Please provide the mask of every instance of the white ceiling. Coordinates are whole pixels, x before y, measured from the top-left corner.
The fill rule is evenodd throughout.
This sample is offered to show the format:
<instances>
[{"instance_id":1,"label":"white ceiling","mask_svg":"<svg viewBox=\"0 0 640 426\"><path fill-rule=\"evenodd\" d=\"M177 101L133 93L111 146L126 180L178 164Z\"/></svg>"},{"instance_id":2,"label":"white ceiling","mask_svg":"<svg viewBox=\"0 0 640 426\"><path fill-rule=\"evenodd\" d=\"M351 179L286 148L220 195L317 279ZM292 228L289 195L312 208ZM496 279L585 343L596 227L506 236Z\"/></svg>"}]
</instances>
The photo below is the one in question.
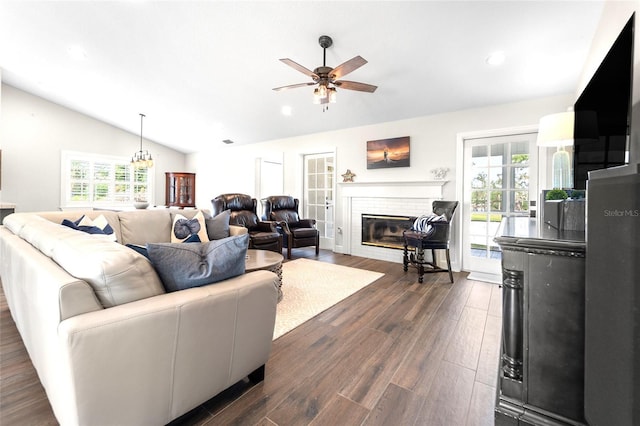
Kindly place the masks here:
<instances>
[{"instance_id":1,"label":"white ceiling","mask_svg":"<svg viewBox=\"0 0 640 426\"><path fill-rule=\"evenodd\" d=\"M558 94L573 94L603 8L603 1L279 1L275 2L215 1L0 1L0 65L3 82L139 135L140 113L145 113L144 137L187 153L219 145L224 138L245 144ZM271 88L310 81L305 75L281 63L278 58L289 58L312 70L323 63L318 37L324 34L331 36L335 44L327 50L327 65L333 67L359 54L370 62L344 78L379 86L374 94L339 89L337 102L326 112L312 102L312 86L277 92ZM484 59L494 51L504 51L507 60L500 66L489 66ZM68 53L70 46L81 46L87 54L83 60L73 60ZM293 115L284 117L280 109L288 104Z\"/></svg>"}]
</instances>

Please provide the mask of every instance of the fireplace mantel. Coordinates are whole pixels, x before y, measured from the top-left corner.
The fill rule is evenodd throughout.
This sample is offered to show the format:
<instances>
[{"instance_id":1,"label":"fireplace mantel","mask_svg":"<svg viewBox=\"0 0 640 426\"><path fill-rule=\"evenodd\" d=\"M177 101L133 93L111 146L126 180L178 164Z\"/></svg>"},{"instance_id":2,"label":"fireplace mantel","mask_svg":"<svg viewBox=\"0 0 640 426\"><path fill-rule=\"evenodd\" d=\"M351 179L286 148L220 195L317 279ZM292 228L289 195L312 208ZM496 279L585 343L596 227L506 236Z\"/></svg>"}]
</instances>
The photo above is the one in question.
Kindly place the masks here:
<instances>
[{"instance_id":1,"label":"fireplace mantel","mask_svg":"<svg viewBox=\"0 0 640 426\"><path fill-rule=\"evenodd\" d=\"M442 196L442 188L449 181L445 180L431 180L429 181L417 181L355 182L348 182L338 183L338 189L342 197L363 197L386 198L435 198L440 199Z\"/></svg>"}]
</instances>

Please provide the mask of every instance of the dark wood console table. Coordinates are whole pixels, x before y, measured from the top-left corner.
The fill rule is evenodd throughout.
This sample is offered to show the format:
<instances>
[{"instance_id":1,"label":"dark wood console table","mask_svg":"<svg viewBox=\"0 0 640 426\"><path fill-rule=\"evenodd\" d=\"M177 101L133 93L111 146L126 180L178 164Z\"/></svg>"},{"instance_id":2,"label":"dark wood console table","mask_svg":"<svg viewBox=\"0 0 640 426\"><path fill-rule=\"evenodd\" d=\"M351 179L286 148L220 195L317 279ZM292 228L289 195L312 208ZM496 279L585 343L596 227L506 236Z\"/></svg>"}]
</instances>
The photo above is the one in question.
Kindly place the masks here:
<instances>
[{"instance_id":1,"label":"dark wood console table","mask_svg":"<svg viewBox=\"0 0 640 426\"><path fill-rule=\"evenodd\" d=\"M502 345L495 414L495 425L568 425L584 424L584 318L585 296L585 245L583 232L571 231L562 232L543 224L537 227L535 218L505 218L495 239L502 249L503 291L503 318Z\"/></svg>"}]
</instances>

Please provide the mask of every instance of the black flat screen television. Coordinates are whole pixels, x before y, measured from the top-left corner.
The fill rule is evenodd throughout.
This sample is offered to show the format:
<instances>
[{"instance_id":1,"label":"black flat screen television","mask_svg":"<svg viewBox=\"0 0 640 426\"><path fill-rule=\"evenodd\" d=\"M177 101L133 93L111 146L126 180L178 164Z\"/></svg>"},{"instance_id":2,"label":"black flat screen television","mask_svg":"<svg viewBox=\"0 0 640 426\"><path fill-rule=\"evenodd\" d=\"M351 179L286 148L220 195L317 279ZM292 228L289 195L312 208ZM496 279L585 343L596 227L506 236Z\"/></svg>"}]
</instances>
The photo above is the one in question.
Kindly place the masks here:
<instances>
[{"instance_id":1,"label":"black flat screen television","mask_svg":"<svg viewBox=\"0 0 640 426\"><path fill-rule=\"evenodd\" d=\"M628 162L633 71L633 37L635 13L633 14L617 38L590 81L574 105L575 116L574 135L573 175L574 189L585 189L589 171L624 165Z\"/></svg>"}]
</instances>

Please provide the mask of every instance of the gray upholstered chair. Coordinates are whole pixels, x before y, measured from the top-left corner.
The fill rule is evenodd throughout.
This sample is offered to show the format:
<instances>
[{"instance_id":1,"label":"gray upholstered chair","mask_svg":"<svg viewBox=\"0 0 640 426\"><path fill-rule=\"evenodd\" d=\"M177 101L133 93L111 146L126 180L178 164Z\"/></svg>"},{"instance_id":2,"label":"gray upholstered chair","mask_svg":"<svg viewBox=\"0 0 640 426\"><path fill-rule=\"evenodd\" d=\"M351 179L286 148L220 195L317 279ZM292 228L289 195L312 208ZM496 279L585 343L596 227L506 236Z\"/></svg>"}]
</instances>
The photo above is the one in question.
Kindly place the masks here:
<instances>
[{"instance_id":1,"label":"gray upholstered chair","mask_svg":"<svg viewBox=\"0 0 640 426\"><path fill-rule=\"evenodd\" d=\"M272 221L277 222L277 230L284 236L283 241L284 245L287 249L287 258L291 259L291 249L310 246L315 246L315 254L319 255L319 231L315 228L316 219L301 219L298 212L299 204L299 200L290 196L282 195L280 196L270 196L261 200L263 208L263 220Z\"/></svg>"},{"instance_id":2,"label":"gray upholstered chair","mask_svg":"<svg viewBox=\"0 0 640 426\"><path fill-rule=\"evenodd\" d=\"M212 200L213 212L214 217L226 210L230 210L230 216L229 223L232 225L243 226L247 228L250 237L249 248L254 249L268 250L282 253L282 238L280 234L276 229L275 223L260 221L256 213L257 204L257 200L245 194L231 193L233 194L222 194L216 197Z\"/></svg>"}]
</instances>

